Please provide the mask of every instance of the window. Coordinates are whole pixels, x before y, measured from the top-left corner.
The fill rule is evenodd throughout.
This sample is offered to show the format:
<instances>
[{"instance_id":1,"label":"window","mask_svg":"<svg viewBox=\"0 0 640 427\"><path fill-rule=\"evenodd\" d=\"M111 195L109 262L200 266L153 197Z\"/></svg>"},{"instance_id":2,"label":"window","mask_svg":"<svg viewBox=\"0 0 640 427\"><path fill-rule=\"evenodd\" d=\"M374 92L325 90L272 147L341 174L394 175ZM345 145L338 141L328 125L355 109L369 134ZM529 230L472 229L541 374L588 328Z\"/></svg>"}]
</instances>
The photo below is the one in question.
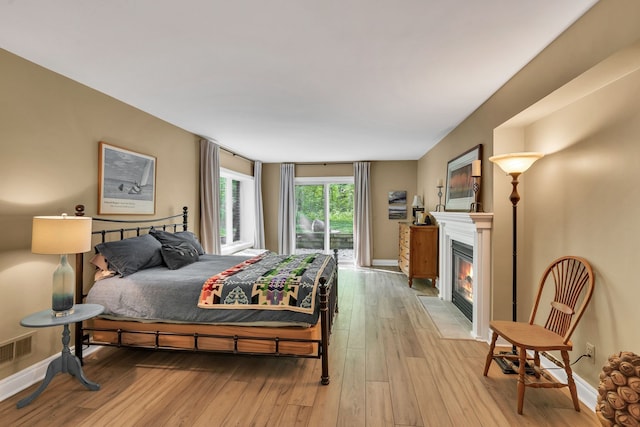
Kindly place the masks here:
<instances>
[{"instance_id":1,"label":"window","mask_svg":"<svg viewBox=\"0 0 640 427\"><path fill-rule=\"evenodd\" d=\"M353 260L353 196L354 190L353 177L326 177L324 178L296 178L296 253L317 252L329 253L334 249L338 249L341 260Z\"/></svg>"},{"instance_id":2,"label":"window","mask_svg":"<svg viewBox=\"0 0 640 427\"><path fill-rule=\"evenodd\" d=\"M220 234L222 254L230 254L253 246L255 226L254 209L255 203L253 177L236 172L221 168L220 173Z\"/></svg>"}]
</instances>

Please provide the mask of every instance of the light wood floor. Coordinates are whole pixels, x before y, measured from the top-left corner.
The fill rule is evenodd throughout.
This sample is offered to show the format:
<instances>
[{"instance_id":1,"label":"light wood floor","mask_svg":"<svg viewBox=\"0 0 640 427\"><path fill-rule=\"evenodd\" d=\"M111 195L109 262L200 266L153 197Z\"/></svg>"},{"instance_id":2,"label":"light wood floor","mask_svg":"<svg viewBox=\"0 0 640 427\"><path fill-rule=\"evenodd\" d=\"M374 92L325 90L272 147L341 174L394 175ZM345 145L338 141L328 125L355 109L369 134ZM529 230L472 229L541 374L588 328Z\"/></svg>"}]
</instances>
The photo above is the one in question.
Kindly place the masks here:
<instances>
[{"instance_id":1,"label":"light wood floor","mask_svg":"<svg viewBox=\"0 0 640 427\"><path fill-rule=\"evenodd\" d=\"M426 281L416 280L411 290L403 275L391 271L342 268L340 272L340 311L336 319L330 347L331 385L320 386L320 361L315 359L258 358L103 348L87 359L84 368L86 377L101 384L101 391L88 391L69 375L60 373L34 402L22 409L15 409L16 402L35 390L37 384L0 403L0 425L5 426L135 426L409 426L599 426L593 411L585 407L576 413L566 390L527 390L523 416L516 414L516 381L514 376L505 375L493 364L488 378L481 375L488 345L474 340L443 340L415 295L435 293Z\"/></svg>"}]
</instances>

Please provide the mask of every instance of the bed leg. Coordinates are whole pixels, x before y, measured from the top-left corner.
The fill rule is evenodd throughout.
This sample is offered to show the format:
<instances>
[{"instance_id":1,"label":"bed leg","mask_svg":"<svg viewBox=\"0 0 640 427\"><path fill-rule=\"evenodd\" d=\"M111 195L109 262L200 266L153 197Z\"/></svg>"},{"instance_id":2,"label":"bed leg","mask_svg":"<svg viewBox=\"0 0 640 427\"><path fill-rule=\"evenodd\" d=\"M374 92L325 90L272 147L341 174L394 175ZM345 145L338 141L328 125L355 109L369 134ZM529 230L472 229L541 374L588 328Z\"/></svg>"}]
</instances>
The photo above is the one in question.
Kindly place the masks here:
<instances>
[{"instance_id":1,"label":"bed leg","mask_svg":"<svg viewBox=\"0 0 640 427\"><path fill-rule=\"evenodd\" d=\"M320 299L321 333L322 338L321 349L322 368L321 385L328 385L330 381L329 373L328 360L329 325L328 306L328 294L326 282L325 278L320 278Z\"/></svg>"}]
</instances>

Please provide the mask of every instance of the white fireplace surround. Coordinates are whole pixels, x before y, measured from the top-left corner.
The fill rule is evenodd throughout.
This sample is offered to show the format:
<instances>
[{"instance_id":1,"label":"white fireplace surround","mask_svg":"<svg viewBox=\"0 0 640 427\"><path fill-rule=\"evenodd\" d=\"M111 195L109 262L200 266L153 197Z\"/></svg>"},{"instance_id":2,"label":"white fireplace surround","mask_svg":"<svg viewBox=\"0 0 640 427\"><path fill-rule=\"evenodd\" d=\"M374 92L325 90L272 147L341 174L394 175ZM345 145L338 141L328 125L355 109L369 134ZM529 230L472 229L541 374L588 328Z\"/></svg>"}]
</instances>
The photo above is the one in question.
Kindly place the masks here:
<instances>
[{"instance_id":1,"label":"white fireplace surround","mask_svg":"<svg viewBox=\"0 0 640 427\"><path fill-rule=\"evenodd\" d=\"M467 244L473 248L473 310L471 336L475 339L489 342L490 338L489 322L490 318L491 276L491 234L493 217L493 213L434 212L429 213L436 218L439 226L439 278L437 282L440 299L451 302L452 298L452 240Z\"/></svg>"}]
</instances>

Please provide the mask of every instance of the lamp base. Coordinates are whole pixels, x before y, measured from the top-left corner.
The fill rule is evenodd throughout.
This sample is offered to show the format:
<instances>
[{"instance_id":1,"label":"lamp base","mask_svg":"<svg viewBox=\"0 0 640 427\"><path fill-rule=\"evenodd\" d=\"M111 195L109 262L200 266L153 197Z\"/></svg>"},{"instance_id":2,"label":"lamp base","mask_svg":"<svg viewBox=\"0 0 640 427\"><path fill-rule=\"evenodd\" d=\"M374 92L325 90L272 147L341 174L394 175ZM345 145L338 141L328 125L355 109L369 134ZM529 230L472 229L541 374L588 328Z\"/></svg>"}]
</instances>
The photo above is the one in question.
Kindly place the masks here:
<instances>
[{"instance_id":1,"label":"lamp base","mask_svg":"<svg viewBox=\"0 0 640 427\"><path fill-rule=\"evenodd\" d=\"M62 317L68 316L74 313L74 308L70 308L70 309L58 311L54 310L52 310L52 315L57 318Z\"/></svg>"},{"instance_id":2,"label":"lamp base","mask_svg":"<svg viewBox=\"0 0 640 427\"><path fill-rule=\"evenodd\" d=\"M73 313L74 299L75 274L73 269L68 262L66 254L61 255L60 263L54 272L53 277L52 304L53 317L62 317L67 316Z\"/></svg>"},{"instance_id":3,"label":"lamp base","mask_svg":"<svg viewBox=\"0 0 640 427\"><path fill-rule=\"evenodd\" d=\"M504 374L518 374L519 360L508 359L505 357L497 357L494 359ZM526 375L534 375L535 371L533 367L526 361L525 370ZM508 355L512 355L514 353L508 352L501 352L500 354Z\"/></svg>"}]
</instances>

